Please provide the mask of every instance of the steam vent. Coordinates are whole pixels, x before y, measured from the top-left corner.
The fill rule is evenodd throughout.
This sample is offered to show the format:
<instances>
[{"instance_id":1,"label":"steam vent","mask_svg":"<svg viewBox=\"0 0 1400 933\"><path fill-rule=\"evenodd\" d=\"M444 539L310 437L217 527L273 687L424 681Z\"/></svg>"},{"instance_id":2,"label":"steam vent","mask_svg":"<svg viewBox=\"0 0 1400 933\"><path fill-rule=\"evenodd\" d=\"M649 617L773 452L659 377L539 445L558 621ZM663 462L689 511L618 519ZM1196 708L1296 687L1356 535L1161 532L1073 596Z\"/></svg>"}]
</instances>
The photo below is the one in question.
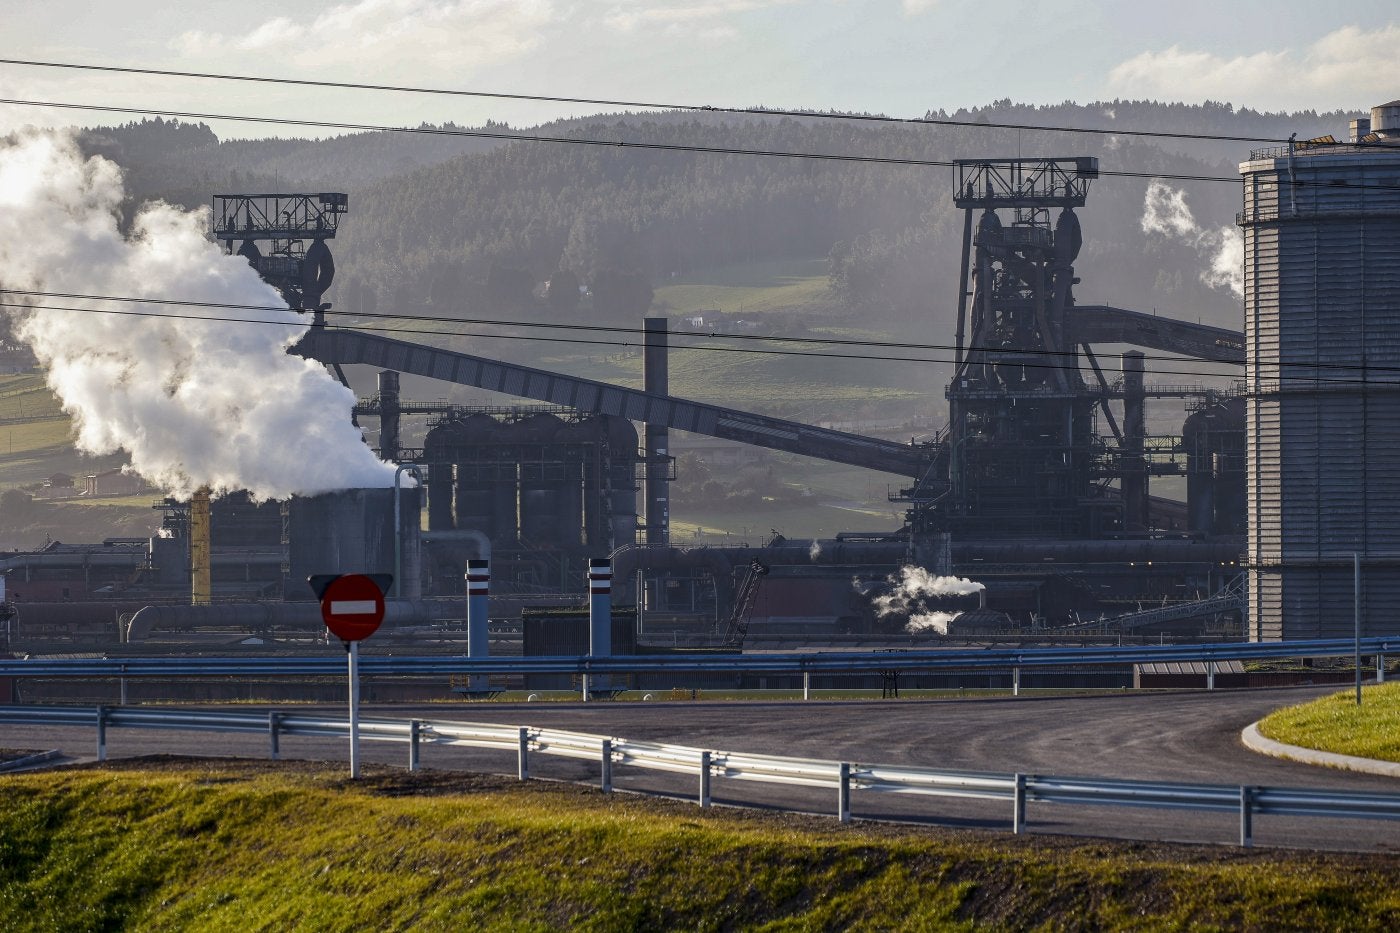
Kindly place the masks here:
<instances>
[{"instance_id":1,"label":"steam vent","mask_svg":"<svg viewBox=\"0 0 1400 933\"><path fill-rule=\"evenodd\" d=\"M1400 100L1372 109L1370 120L1354 120L1352 139L1341 144L1329 138L1256 152L1239 168L1244 178L1244 209L1237 219L1244 232L1248 411L1248 495L1251 635L1255 640L1351 637L1354 623L1354 554L1360 559L1360 612L1366 636L1394 633L1393 610L1400 602L1400 314Z\"/></svg>"}]
</instances>

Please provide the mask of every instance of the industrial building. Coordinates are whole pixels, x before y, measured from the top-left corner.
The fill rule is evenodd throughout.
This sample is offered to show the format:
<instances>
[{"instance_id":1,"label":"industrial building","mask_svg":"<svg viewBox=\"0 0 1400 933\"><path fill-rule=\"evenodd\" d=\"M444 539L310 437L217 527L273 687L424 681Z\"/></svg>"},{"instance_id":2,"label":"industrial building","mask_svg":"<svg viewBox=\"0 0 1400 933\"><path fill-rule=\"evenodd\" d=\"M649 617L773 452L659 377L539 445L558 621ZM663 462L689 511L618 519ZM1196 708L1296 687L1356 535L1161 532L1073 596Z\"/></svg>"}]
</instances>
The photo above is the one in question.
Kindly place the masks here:
<instances>
[{"instance_id":1,"label":"industrial building","mask_svg":"<svg viewBox=\"0 0 1400 933\"><path fill-rule=\"evenodd\" d=\"M1092 157L973 159L956 162L952 202L964 212L953 376L946 390L948 421L929 441L908 444L677 398L668 389L666 319L646 319L644 387L634 389L325 324L321 299L335 270L326 243L348 206L343 195L222 195L216 204L215 236L248 259L315 323L291 351L329 366L368 365L379 371L379 392L356 407L356 417L378 419L380 456L415 467L422 489L359 490L271 505L215 499L209 518L212 598L309 599L304 576L342 569L394 573L404 601L461 599L466 560L491 557L494 607L531 618L529 606L580 602L589 558L612 554L619 602L637 607L628 644L736 648L903 638L900 621L881 620L870 606L903 564L974 580L985 590L953 637L1042 639L1152 633L1239 635L1268 639L1349 635L1355 608L1400 605L1400 482L1389 469L1400 449L1400 101L1376 108L1347 144L1320 139L1255 153L1243 164L1246 314L1243 332L1076 300L1081 224L1099 164ZM896 477L907 519L901 527L797 543L778 536L760 548L679 547L670 540L671 430L861 467ZM129 580L160 596L199 581L197 509L169 502L167 526ZM538 403L506 409L402 400L400 372L485 389ZM1150 383L1145 350L1243 368L1243 380L1186 385ZM1180 432L1149 434L1145 406L1155 398L1181 401ZM428 416L422 448L402 446L401 418ZM1184 503L1155 494L1154 482L1169 475L1185 481ZM417 622L454 616L404 602L395 618Z\"/></svg>"},{"instance_id":2,"label":"industrial building","mask_svg":"<svg viewBox=\"0 0 1400 933\"><path fill-rule=\"evenodd\" d=\"M1360 614L1365 635L1391 633L1400 596L1400 429L1400 100L1373 108L1368 119L1354 120L1351 140L1339 144L1329 138L1256 151L1239 167L1244 180L1244 204L1238 220L1244 232L1249 445L1247 486L1248 496L1251 636L1257 639L1349 637Z\"/></svg>"}]
</instances>

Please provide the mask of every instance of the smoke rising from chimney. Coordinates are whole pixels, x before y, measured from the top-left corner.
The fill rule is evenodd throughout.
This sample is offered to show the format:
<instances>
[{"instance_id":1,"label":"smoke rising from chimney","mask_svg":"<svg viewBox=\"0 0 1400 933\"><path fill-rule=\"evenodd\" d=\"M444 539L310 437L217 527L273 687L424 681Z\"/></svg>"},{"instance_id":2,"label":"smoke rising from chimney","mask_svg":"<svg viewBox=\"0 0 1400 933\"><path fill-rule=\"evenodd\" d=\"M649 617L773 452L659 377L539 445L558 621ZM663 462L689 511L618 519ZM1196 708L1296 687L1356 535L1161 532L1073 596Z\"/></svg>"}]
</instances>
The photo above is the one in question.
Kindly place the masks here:
<instances>
[{"instance_id":1,"label":"smoke rising from chimney","mask_svg":"<svg viewBox=\"0 0 1400 933\"><path fill-rule=\"evenodd\" d=\"M7 301L27 301L33 306L14 312L16 334L28 343L46 370L48 382L74 420L77 448L92 455L127 451L131 469L170 494L183 497L204 484L216 490L246 489L260 499L393 484L393 466L377 460L350 420L355 396L317 364L284 352L307 329L307 321L291 310L251 311L68 299L23 299L7 295ZM125 236L118 228L118 210L124 195L120 168L103 157L84 158L70 133L28 130L0 140L0 286L13 289L280 307L286 304L241 257L226 255L206 237L208 214L159 203L143 205ZM98 313L99 309L144 315Z\"/></svg>"},{"instance_id":2,"label":"smoke rising from chimney","mask_svg":"<svg viewBox=\"0 0 1400 933\"><path fill-rule=\"evenodd\" d=\"M1228 288L1237 299L1243 299L1244 290L1243 279L1244 246L1241 232L1234 227L1224 226L1213 231L1202 228L1196 221L1185 201L1185 192L1154 179L1147 189L1141 226L1144 233L1156 233L1182 240L1196 249L1207 263L1207 268L1200 273L1200 281L1213 288Z\"/></svg>"}]
</instances>

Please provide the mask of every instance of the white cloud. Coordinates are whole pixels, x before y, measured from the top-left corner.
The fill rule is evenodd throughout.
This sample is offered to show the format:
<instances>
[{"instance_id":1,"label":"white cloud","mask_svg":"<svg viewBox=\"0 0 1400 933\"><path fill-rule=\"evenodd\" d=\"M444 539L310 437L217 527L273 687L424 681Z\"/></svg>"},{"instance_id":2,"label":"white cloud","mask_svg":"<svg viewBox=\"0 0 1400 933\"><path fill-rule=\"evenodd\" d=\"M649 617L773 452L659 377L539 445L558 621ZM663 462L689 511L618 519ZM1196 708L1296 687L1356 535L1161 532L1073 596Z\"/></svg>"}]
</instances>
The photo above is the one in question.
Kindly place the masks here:
<instances>
[{"instance_id":1,"label":"white cloud","mask_svg":"<svg viewBox=\"0 0 1400 933\"><path fill-rule=\"evenodd\" d=\"M659 28L663 30L674 30L684 27L705 27L710 33L733 34L732 27L714 22L754 11L790 4L795 0L680 0L674 3L663 0L632 0L613 5L604 16L604 21L609 27L622 32L631 32L644 28Z\"/></svg>"},{"instance_id":2,"label":"white cloud","mask_svg":"<svg viewBox=\"0 0 1400 933\"><path fill-rule=\"evenodd\" d=\"M1155 97L1176 100L1214 99L1258 108L1295 110L1302 108L1329 109L1377 103L1394 98L1396 85L1395 50L1400 44L1400 25L1392 24L1368 32L1350 25L1328 34L1301 50L1262 51L1228 58L1175 45L1160 51L1144 51L1115 66L1108 75L1108 92L1121 97Z\"/></svg>"},{"instance_id":3,"label":"white cloud","mask_svg":"<svg viewBox=\"0 0 1400 933\"><path fill-rule=\"evenodd\" d=\"M285 53L287 62L307 66L350 66L364 70L387 68L400 72L407 66L425 66L431 71L460 75L494 63L517 58L539 45L546 29L566 17L550 0L460 0L445 3L438 0L358 0L329 8L319 15L277 16L235 36L191 30L178 36L171 45L183 55L205 59L232 52Z\"/></svg>"},{"instance_id":4,"label":"white cloud","mask_svg":"<svg viewBox=\"0 0 1400 933\"><path fill-rule=\"evenodd\" d=\"M916 16L930 11L938 5L939 0L901 0L901 6L903 11L906 16Z\"/></svg>"}]
</instances>

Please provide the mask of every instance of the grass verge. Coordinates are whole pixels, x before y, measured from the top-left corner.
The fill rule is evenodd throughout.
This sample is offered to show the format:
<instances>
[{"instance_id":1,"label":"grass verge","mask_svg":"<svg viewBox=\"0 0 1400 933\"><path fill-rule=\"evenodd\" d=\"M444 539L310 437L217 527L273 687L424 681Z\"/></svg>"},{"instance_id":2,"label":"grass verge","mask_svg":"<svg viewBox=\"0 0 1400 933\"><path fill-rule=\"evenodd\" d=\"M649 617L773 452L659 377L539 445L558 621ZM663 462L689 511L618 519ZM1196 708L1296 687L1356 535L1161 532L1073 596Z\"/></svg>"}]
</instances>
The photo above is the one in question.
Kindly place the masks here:
<instances>
[{"instance_id":1,"label":"grass verge","mask_svg":"<svg viewBox=\"0 0 1400 933\"><path fill-rule=\"evenodd\" d=\"M866 824L844 826L812 817L722 810L563 785L434 772L375 771L352 785L342 768L302 763L144 760L94 768L7 777L0 784L0 925L9 930L186 929L218 930L323 929L697 930L1244 929L1394 929L1400 921L1400 895L1392 885L1400 860L1392 856L1247 852L1231 849L1016 838Z\"/></svg>"},{"instance_id":2,"label":"grass verge","mask_svg":"<svg viewBox=\"0 0 1400 933\"><path fill-rule=\"evenodd\" d=\"M1307 703L1278 710L1259 722L1259 732L1272 740L1306 748L1391 762L1400 762L1400 682L1363 686L1361 706L1356 705L1354 690L1348 690Z\"/></svg>"}]
</instances>

